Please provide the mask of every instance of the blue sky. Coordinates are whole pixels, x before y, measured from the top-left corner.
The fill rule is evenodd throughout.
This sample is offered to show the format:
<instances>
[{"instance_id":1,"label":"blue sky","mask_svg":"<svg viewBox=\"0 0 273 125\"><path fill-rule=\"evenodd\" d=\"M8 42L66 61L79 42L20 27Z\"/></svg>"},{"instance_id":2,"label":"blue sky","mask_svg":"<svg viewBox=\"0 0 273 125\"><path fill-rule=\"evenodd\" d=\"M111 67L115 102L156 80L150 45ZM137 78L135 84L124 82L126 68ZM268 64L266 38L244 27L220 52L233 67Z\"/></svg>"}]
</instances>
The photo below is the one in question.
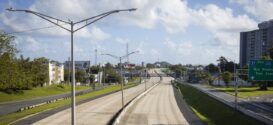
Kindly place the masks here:
<instances>
[{"instance_id":1,"label":"blue sky","mask_svg":"<svg viewBox=\"0 0 273 125\"><path fill-rule=\"evenodd\" d=\"M184 64L202 64L215 63L220 56L224 56L237 62L239 57L239 32L256 29L259 22L270 20L273 15L273 0L267 0L189 0L111 0L57 0L59 1L51 0L44 1L32 0L2 0L0 3L0 24L1 30L9 33L28 30L29 29L49 26L53 25L33 15L22 13L11 13L4 10L10 6L19 9L29 9L33 10L66 20L70 19L76 21L108 11L115 9L138 8L137 12L126 12L114 14L95 23L83 29L75 34L75 56L76 60L91 60L93 63L95 57L94 50L97 49L99 53L111 53L117 55L124 55L126 51L126 43L129 42L129 51L133 51L137 50L141 52L131 56L129 61L139 64L143 62L167 61L173 64L179 63ZM34 58L43 56L53 60L64 62L70 55L70 38L69 33L59 28L50 28L31 32L13 33L16 38L15 43L24 57L29 57ZM116 63L117 61L109 57L105 57L98 55L98 63L107 62Z\"/></svg>"}]
</instances>

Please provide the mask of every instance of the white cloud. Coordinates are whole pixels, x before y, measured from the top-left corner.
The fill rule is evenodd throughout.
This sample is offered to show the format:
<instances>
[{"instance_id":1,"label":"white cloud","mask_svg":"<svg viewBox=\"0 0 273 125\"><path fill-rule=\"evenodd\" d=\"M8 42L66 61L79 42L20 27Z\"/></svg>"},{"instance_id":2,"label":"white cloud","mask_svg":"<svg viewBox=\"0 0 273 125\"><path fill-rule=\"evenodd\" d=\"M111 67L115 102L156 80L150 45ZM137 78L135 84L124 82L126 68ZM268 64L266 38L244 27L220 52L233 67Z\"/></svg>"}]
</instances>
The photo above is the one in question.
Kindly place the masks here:
<instances>
[{"instance_id":1,"label":"white cloud","mask_svg":"<svg viewBox=\"0 0 273 125\"><path fill-rule=\"evenodd\" d=\"M25 41L26 43L25 42L26 48L27 50L31 52L38 52L41 48L40 49L41 45L41 44L35 40L35 39L31 37L27 37Z\"/></svg>"},{"instance_id":2,"label":"white cloud","mask_svg":"<svg viewBox=\"0 0 273 125\"><path fill-rule=\"evenodd\" d=\"M184 42L176 43L172 41L167 38L166 39L164 42L165 46L166 44L168 48L176 53L183 58L186 56L190 55L193 49L193 47L192 42Z\"/></svg>"},{"instance_id":3,"label":"white cloud","mask_svg":"<svg viewBox=\"0 0 273 125\"><path fill-rule=\"evenodd\" d=\"M273 1L271 0L230 0L230 3L236 3L242 6L243 6L244 10L250 14L254 15L255 17L261 21L265 21L269 20L273 18Z\"/></svg>"},{"instance_id":4,"label":"white cloud","mask_svg":"<svg viewBox=\"0 0 273 125\"><path fill-rule=\"evenodd\" d=\"M176 55L174 56L167 56L166 58L169 60L173 60L178 63L182 62L184 64L206 64L214 62L215 63L218 57L223 56L233 59L238 60L238 48L231 46L220 46L216 47L212 46L205 45L207 46L195 44L192 42L183 42L171 41L170 39L166 38L164 42L164 45L166 45L166 48L163 49L169 51L166 51L167 55Z\"/></svg>"},{"instance_id":5,"label":"white cloud","mask_svg":"<svg viewBox=\"0 0 273 125\"><path fill-rule=\"evenodd\" d=\"M203 27L209 31L214 35L214 39L219 45L238 46L239 44L239 32L248 30L252 30L256 28L257 27L257 23L246 15L242 15L234 16L233 13L232 9L228 8L220 8L217 6L213 4L209 4L197 10L194 10L193 13L194 20L196 25Z\"/></svg>"},{"instance_id":6,"label":"white cloud","mask_svg":"<svg viewBox=\"0 0 273 125\"><path fill-rule=\"evenodd\" d=\"M125 44L129 42L129 40L127 39L122 38L118 37L116 39L115 37L115 42L122 44Z\"/></svg>"},{"instance_id":7,"label":"white cloud","mask_svg":"<svg viewBox=\"0 0 273 125\"><path fill-rule=\"evenodd\" d=\"M91 33L92 34L88 35L88 31L87 34L88 36L85 37L91 37L93 40L98 41L102 41L110 38L112 36L109 34L104 32L99 28L95 26L93 26L91 30Z\"/></svg>"},{"instance_id":8,"label":"white cloud","mask_svg":"<svg viewBox=\"0 0 273 125\"><path fill-rule=\"evenodd\" d=\"M36 0L28 9L37 11L66 20L70 19L75 21L104 12L115 9L123 9L137 7L137 11L128 13L126 12L120 13L98 22L94 25L83 29L76 33L77 37L90 39L93 41L104 41L108 39L113 39L113 41L120 43L127 43L129 39L120 38L115 36L111 36L111 34L104 31L99 27L101 22L106 24L112 22L117 23L118 20L120 25L131 25L147 29L162 27L170 34L175 33L183 33L189 25L195 25L199 26L205 29L213 35L213 40L218 46L230 48L230 51L238 53L239 35L239 31L251 30L257 28L257 23L246 14L236 15L234 14L232 9L228 8L220 8L219 6L212 4L204 5L200 5L199 8L190 8L187 3L187 1L175 0L168 1L166 0L114 0L83 0L79 1L75 0L46 0L41 1ZM0 18L5 26L17 31L44 26L50 26L51 24L37 17L21 13L9 13L5 12L0 14ZM261 15L261 18L267 18L272 17L272 3L268 0L238 0L236 3L243 5L246 11L256 16ZM170 48L184 56L193 54L197 49L193 42L185 42L177 43L169 40L165 40L165 44ZM50 28L52 29L42 30L36 32L32 32L31 35L36 34L40 35L61 36L69 36L70 34L64 30L59 28ZM159 51L158 50L149 48L146 52L152 54L150 55L159 56ZM212 51L206 50L207 53L217 53L223 50L217 49ZM138 45L140 46L136 49L144 52L143 45ZM76 51L84 52L79 47ZM265 5L266 1L268 5ZM234 0L230 2L235 2Z\"/></svg>"},{"instance_id":9,"label":"white cloud","mask_svg":"<svg viewBox=\"0 0 273 125\"><path fill-rule=\"evenodd\" d=\"M140 42L136 49L133 51L138 51L140 55L141 54L144 55L145 53L144 47L144 43L142 42Z\"/></svg>"},{"instance_id":10,"label":"white cloud","mask_svg":"<svg viewBox=\"0 0 273 125\"><path fill-rule=\"evenodd\" d=\"M254 20L250 19L247 15L242 15L234 16L233 13L232 9L228 8L220 8L217 6L213 4L209 4L200 9L193 12L193 15L196 23L204 27L209 30L214 32L219 31L231 32L252 29L257 27L256 24L257 24Z\"/></svg>"},{"instance_id":11,"label":"white cloud","mask_svg":"<svg viewBox=\"0 0 273 125\"><path fill-rule=\"evenodd\" d=\"M157 58L158 54L159 56L159 51L157 49L153 48L150 49L150 53L152 57L153 58Z\"/></svg>"}]
</instances>

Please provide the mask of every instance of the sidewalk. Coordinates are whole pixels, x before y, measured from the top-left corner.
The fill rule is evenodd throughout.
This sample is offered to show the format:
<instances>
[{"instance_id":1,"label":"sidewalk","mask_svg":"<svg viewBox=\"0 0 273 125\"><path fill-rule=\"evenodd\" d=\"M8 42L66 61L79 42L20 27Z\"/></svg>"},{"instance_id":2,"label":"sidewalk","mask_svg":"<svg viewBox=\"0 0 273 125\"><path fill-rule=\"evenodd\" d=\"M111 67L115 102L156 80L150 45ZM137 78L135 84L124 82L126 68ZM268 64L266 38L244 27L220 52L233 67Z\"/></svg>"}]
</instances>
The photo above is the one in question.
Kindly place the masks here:
<instances>
[{"instance_id":1,"label":"sidewalk","mask_svg":"<svg viewBox=\"0 0 273 125\"><path fill-rule=\"evenodd\" d=\"M238 98L238 103L237 110L249 116L259 120L265 122L266 124L273 125L273 105L272 103L255 101L247 100L240 98ZM234 96L217 90L213 88L209 88L205 86L198 84L190 84L186 83L186 85L189 85L201 91L218 100L231 107L235 108L235 105L234 100L235 100Z\"/></svg>"}]
</instances>

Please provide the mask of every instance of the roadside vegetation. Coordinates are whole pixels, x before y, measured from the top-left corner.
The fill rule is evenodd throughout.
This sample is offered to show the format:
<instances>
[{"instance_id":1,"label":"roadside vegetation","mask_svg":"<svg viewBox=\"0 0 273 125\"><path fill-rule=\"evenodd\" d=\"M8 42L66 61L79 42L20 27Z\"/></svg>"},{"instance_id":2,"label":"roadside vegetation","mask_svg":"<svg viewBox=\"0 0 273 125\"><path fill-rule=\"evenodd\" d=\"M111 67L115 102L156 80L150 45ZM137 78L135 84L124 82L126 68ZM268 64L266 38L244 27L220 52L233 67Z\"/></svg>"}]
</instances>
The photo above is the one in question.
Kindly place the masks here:
<instances>
[{"instance_id":1,"label":"roadside vegetation","mask_svg":"<svg viewBox=\"0 0 273 125\"><path fill-rule=\"evenodd\" d=\"M30 90L22 90L22 92L21 93L17 93L9 94L4 92L0 92L0 103L14 101L18 101L31 99L40 98L42 97L66 93L71 92L71 85L61 84L63 85L54 85L42 87L37 87ZM90 89L90 87L86 86L76 86L76 91L84 90L86 89Z\"/></svg>"},{"instance_id":2,"label":"roadside vegetation","mask_svg":"<svg viewBox=\"0 0 273 125\"><path fill-rule=\"evenodd\" d=\"M0 91L10 94L15 93L22 93L22 90L29 90L35 87L42 86L46 83L48 82L48 66L44 64L49 60L43 57L39 58L35 58L34 60L30 60L30 58L24 58L21 54L20 58L17 58L16 55L19 51L16 47L14 41L15 37L7 34L4 32L0 32L0 86Z\"/></svg>"},{"instance_id":3,"label":"roadside vegetation","mask_svg":"<svg viewBox=\"0 0 273 125\"><path fill-rule=\"evenodd\" d=\"M18 112L10 114L3 116L0 117L0 124L3 125L9 124L17 120L32 114L34 114L48 110L58 108L63 106L70 105L71 103L71 99L66 99L68 100L62 100L52 103L51 103L44 105L40 106L27 110L20 112ZM120 89L120 85L118 84L119 85L114 85L103 89L92 92L87 94L76 96L76 102L77 102L91 98L102 95L116 91L119 91ZM128 83L128 84L124 86L124 88L128 88L133 87L137 85L136 82L131 82L133 83Z\"/></svg>"},{"instance_id":4,"label":"roadside vegetation","mask_svg":"<svg viewBox=\"0 0 273 125\"><path fill-rule=\"evenodd\" d=\"M239 112L228 106L224 104L219 101L214 99L194 88L186 85L178 84L180 85L178 85L184 98L189 105L194 109L193 111L199 116L202 121L208 125L262 125L264 124L260 122Z\"/></svg>"},{"instance_id":5,"label":"roadside vegetation","mask_svg":"<svg viewBox=\"0 0 273 125\"><path fill-rule=\"evenodd\" d=\"M239 88L238 89L238 96L241 98L246 98L256 96L260 96L269 94L273 94L273 87L267 87L267 91L261 90L260 91L260 87L241 87ZM212 87L218 90L229 94L234 95L234 87L225 87L209 86Z\"/></svg>"}]
</instances>

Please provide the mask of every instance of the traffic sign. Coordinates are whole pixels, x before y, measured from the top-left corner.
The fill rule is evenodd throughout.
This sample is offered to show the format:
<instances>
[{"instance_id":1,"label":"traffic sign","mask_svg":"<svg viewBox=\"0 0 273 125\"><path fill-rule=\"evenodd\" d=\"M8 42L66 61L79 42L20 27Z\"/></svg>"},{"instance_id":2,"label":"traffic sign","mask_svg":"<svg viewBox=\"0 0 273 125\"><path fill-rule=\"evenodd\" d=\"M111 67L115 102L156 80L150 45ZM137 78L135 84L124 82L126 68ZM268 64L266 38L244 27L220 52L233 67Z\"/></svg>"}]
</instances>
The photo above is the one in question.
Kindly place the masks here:
<instances>
[{"instance_id":1,"label":"traffic sign","mask_svg":"<svg viewBox=\"0 0 273 125\"><path fill-rule=\"evenodd\" d=\"M248 79L252 81L273 81L273 61L271 60L250 60L249 65L249 70L248 74L249 78Z\"/></svg>"}]
</instances>

